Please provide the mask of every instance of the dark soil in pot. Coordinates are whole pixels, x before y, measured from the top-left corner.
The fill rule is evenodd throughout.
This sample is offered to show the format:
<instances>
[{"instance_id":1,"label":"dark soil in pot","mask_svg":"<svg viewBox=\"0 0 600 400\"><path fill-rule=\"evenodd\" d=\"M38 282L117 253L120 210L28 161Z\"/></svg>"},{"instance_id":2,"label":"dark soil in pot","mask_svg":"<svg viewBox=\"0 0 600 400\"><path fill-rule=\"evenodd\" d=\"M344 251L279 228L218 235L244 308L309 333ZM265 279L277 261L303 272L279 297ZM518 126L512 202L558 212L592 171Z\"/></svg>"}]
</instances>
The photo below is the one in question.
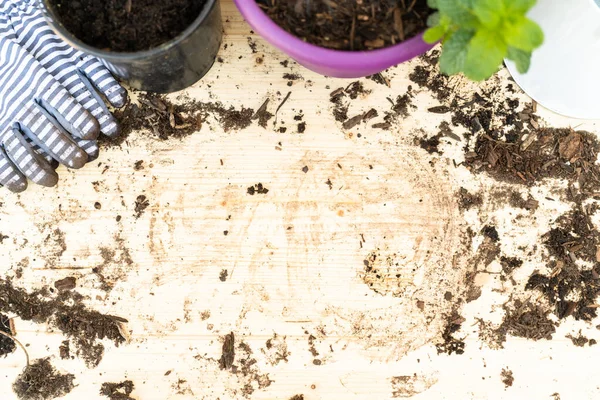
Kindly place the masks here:
<instances>
[{"instance_id":1,"label":"dark soil in pot","mask_svg":"<svg viewBox=\"0 0 600 400\"><path fill-rule=\"evenodd\" d=\"M433 12L427 5L427 0L256 0L258 4L274 22L288 32L309 43L328 48L343 50L369 50L387 47L411 38L425 30L428 16Z\"/></svg>"},{"instance_id":2,"label":"dark soil in pot","mask_svg":"<svg viewBox=\"0 0 600 400\"><path fill-rule=\"evenodd\" d=\"M200 14L206 0L107 0L103 1L95 0L50 0L64 27L83 42L95 48L116 52L135 52L147 50L156 47L173 39L185 30Z\"/></svg>"}]
</instances>

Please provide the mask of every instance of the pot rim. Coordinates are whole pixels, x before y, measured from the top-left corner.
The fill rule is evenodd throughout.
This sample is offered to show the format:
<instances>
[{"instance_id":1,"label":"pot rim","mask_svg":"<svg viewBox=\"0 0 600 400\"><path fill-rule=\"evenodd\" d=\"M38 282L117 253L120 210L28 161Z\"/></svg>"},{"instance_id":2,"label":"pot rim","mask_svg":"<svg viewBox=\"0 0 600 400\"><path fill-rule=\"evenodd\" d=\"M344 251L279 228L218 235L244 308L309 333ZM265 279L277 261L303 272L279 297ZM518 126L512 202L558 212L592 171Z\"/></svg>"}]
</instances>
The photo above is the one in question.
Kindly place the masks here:
<instances>
[{"instance_id":1,"label":"pot rim","mask_svg":"<svg viewBox=\"0 0 600 400\"><path fill-rule=\"evenodd\" d=\"M330 49L305 42L301 39L287 32L273 21L258 5L255 0L234 0L237 7L248 23L262 36L273 45L277 47L299 61L302 60L316 66L348 70L359 69L367 67L384 69L405 61L432 48L435 44L424 43L421 33L414 37L400 43L380 49L356 51Z\"/></svg>"},{"instance_id":2,"label":"pot rim","mask_svg":"<svg viewBox=\"0 0 600 400\"><path fill-rule=\"evenodd\" d=\"M53 7L49 5L50 0L39 0L42 11L47 21L61 39L73 47L99 58L117 61L122 60L145 59L168 51L177 46L194 32L197 28L203 24L212 9L219 0L206 0L205 4L199 16L183 31L179 35L167 42L147 50L136 52L115 52L99 49L86 44L69 31L64 26L53 10Z\"/></svg>"}]
</instances>

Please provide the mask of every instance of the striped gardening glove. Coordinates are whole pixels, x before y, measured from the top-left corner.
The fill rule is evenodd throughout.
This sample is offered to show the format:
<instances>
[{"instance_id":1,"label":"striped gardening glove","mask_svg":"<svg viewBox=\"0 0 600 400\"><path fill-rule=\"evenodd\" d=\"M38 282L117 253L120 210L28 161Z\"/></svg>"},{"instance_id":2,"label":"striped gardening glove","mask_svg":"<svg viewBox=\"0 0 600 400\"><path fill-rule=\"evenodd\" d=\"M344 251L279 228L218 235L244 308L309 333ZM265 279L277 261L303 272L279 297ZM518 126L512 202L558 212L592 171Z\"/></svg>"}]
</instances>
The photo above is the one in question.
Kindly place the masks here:
<instances>
[{"instance_id":1,"label":"striped gardening glove","mask_svg":"<svg viewBox=\"0 0 600 400\"><path fill-rule=\"evenodd\" d=\"M54 186L59 178L50 164L57 161L71 168L80 168L89 160L95 159L98 154L96 139L100 131L109 136L116 136L119 132L117 123L98 94L96 88L115 106L122 106L127 100L126 92L114 79L98 60L75 50L58 38L50 29L32 0L1 0L0 9L0 183L13 191L20 192L27 187L27 178L43 186Z\"/></svg>"}]
</instances>

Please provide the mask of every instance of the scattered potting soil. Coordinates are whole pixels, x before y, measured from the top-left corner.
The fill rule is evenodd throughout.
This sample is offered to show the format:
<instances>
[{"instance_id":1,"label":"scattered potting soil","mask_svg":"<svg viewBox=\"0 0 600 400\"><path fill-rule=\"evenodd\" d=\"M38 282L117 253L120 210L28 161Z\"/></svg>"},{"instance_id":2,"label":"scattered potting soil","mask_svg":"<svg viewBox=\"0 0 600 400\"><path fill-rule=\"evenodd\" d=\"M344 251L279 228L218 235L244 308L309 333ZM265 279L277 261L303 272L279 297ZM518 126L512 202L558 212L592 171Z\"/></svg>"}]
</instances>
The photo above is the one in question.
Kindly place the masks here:
<instances>
[{"instance_id":1,"label":"scattered potting soil","mask_svg":"<svg viewBox=\"0 0 600 400\"><path fill-rule=\"evenodd\" d=\"M127 380L119 383L103 383L100 390L100 395L108 397L111 400L136 400L130 396L134 389L134 385L131 380Z\"/></svg>"},{"instance_id":2,"label":"scattered potting soil","mask_svg":"<svg viewBox=\"0 0 600 400\"><path fill-rule=\"evenodd\" d=\"M598 249L600 245L600 233L595 229L590 216L594 210L578 203L572 211L560 217L556 223L556 227L550 230L544 237L544 244L549 254L552 258L548 263L549 274L535 273L529 278L526 288L541 291L553 306L556 315L560 320L572 315L576 320L590 321L598 315L597 308L597 299L600 294L600 270ZM592 263L593 267L590 269L579 266L582 261Z\"/></svg>"},{"instance_id":3,"label":"scattered potting soil","mask_svg":"<svg viewBox=\"0 0 600 400\"><path fill-rule=\"evenodd\" d=\"M534 211L539 207L539 202L529 195L527 199L525 199L517 192L512 192L509 196L509 203L512 207L524 209L530 211Z\"/></svg>"},{"instance_id":4,"label":"scattered potting soil","mask_svg":"<svg viewBox=\"0 0 600 400\"><path fill-rule=\"evenodd\" d=\"M302 123L298 123L297 127L298 133L304 133L306 130L306 122L300 122Z\"/></svg>"},{"instance_id":5,"label":"scattered potting soil","mask_svg":"<svg viewBox=\"0 0 600 400\"><path fill-rule=\"evenodd\" d=\"M460 355L464 353L465 343L463 340L455 337L455 333L460 329L464 319L459 313L455 311L448 316L446 326L442 334L442 338L443 342L436 344L436 349L438 354L456 354Z\"/></svg>"},{"instance_id":6,"label":"scattered potting soil","mask_svg":"<svg viewBox=\"0 0 600 400\"><path fill-rule=\"evenodd\" d=\"M267 110L267 109L270 99L266 99L265 101L259 108L252 117L252 120L258 120L258 123L261 127L266 128L268 122L274 115Z\"/></svg>"},{"instance_id":7,"label":"scattered potting soil","mask_svg":"<svg viewBox=\"0 0 600 400\"><path fill-rule=\"evenodd\" d=\"M125 341L120 333L119 324L127 322L124 318L106 315L88 309L83 305L81 296L76 293L67 291L52 298L46 288L29 293L22 289L13 287L12 283L7 280L0 280L0 312L13 313L25 320L37 323L47 323L61 331L68 337L72 339L76 349L76 354L85 361L89 367L96 367L101 360L104 352L104 346L100 341L104 339L110 340L117 346Z\"/></svg>"},{"instance_id":8,"label":"scattered potting soil","mask_svg":"<svg viewBox=\"0 0 600 400\"><path fill-rule=\"evenodd\" d=\"M512 273L523 265L523 261L515 257L511 257L501 256L499 260L502 268L501 280L507 280L512 274Z\"/></svg>"},{"instance_id":9,"label":"scattered potting soil","mask_svg":"<svg viewBox=\"0 0 600 400\"><path fill-rule=\"evenodd\" d=\"M483 204L483 200L480 194L472 194L468 192L466 188L461 188L458 193L459 203L459 208L462 210L467 210L473 207L477 207Z\"/></svg>"},{"instance_id":10,"label":"scattered potting soil","mask_svg":"<svg viewBox=\"0 0 600 400\"><path fill-rule=\"evenodd\" d=\"M419 146L431 154L436 153L440 154L440 151L438 147L440 144L440 140L441 134L436 135L429 138L423 138L419 139Z\"/></svg>"},{"instance_id":11,"label":"scattered potting soil","mask_svg":"<svg viewBox=\"0 0 600 400\"><path fill-rule=\"evenodd\" d=\"M484 235L489 238L494 242L498 242L500 239L499 240L499 235L495 227L490 225L488 225L484 227L482 231L483 235Z\"/></svg>"},{"instance_id":12,"label":"scattered potting soil","mask_svg":"<svg viewBox=\"0 0 600 400\"><path fill-rule=\"evenodd\" d=\"M186 29L200 14L207 0L108 0L104 1L90 0L50 0L60 20L69 31L85 43L96 48L117 52L133 52L146 50L156 47L173 39Z\"/></svg>"},{"instance_id":13,"label":"scattered potting soil","mask_svg":"<svg viewBox=\"0 0 600 400\"><path fill-rule=\"evenodd\" d=\"M593 193L600 183L600 168L595 163L600 147L599 143L593 135L583 131L577 131L567 128L560 129L548 128L543 128L526 132L517 132L513 141L500 140L485 134L479 135L475 147L475 151L467 154L465 164L475 171L485 171L497 179L510 182L531 185L546 178L553 178L566 179L580 184L582 193Z\"/></svg>"},{"instance_id":14,"label":"scattered potting soil","mask_svg":"<svg viewBox=\"0 0 600 400\"><path fill-rule=\"evenodd\" d=\"M501 380L502 382L505 386L507 388L512 386L514 382L514 378L513 373L510 369L506 368L503 368L501 372Z\"/></svg>"},{"instance_id":15,"label":"scattered potting soil","mask_svg":"<svg viewBox=\"0 0 600 400\"><path fill-rule=\"evenodd\" d=\"M69 359L71 358L70 349L70 341L65 339L59 347L59 354L61 358L62 359Z\"/></svg>"},{"instance_id":16,"label":"scattered potting soil","mask_svg":"<svg viewBox=\"0 0 600 400\"><path fill-rule=\"evenodd\" d=\"M67 277L54 282L54 286L59 292L71 290L75 288L76 286L76 278L74 277Z\"/></svg>"},{"instance_id":17,"label":"scattered potting soil","mask_svg":"<svg viewBox=\"0 0 600 400\"><path fill-rule=\"evenodd\" d=\"M269 189L265 188L262 183L258 183L253 186L251 186L247 188L247 192L249 195L262 194L267 194L269 191Z\"/></svg>"},{"instance_id":18,"label":"scattered potting soil","mask_svg":"<svg viewBox=\"0 0 600 400\"><path fill-rule=\"evenodd\" d=\"M304 78L300 75L296 73L284 73L283 75L283 79L289 80L291 81L300 80Z\"/></svg>"},{"instance_id":19,"label":"scattered potting soil","mask_svg":"<svg viewBox=\"0 0 600 400\"><path fill-rule=\"evenodd\" d=\"M15 351L16 345L14 341L8 337L4 336L5 335L0 335L0 356L5 356ZM0 331L12 335L10 327L10 320L7 315L0 314Z\"/></svg>"},{"instance_id":20,"label":"scattered potting soil","mask_svg":"<svg viewBox=\"0 0 600 400\"><path fill-rule=\"evenodd\" d=\"M365 77L379 84L384 85L390 87L390 83L389 79L385 77L382 73L378 73L370 76Z\"/></svg>"},{"instance_id":21,"label":"scattered potting soil","mask_svg":"<svg viewBox=\"0 0 600 400\"><path fill-rule=\"evenodd\" d=\"M122 109L116 110L114 114L121 126L121 134L116 138L108 138L101 135L100 142L108 147L118 147L127 140L128 136L134 131L143 131L152 133L156 137L163 140L174 138L183 138L199 131L204 121L210 114L215 117L225 132L243 129L249 126L256 115L253 109L243 107L239 110L232 107L227 108L220 103L205 103L184 98L181 104L176 104L170 101L166 96L149 93L141 93L138 97L139 105L130 102ZM266 104L262 112L264 116L258 116L259 124L265 124L273 115L266 114Z\"/></svg>"},{"instance_id":22,"label":"scattered potting soil","mask_svg":"<svg viewBox=\"0 0 600 400\"><path fill-rule=\"evenodd\" d=\"M513 336L536 340L544 339L551 340L552 336L556 329L555 323L549 319L549 310L545 309L542 305L528 301L514 300L516 301L504 305L505 311L505 317L498 331L505 332L504 335L509 334Z\"/></svg>"},{"instance_id":23,"label":"scattered potting soil","mask_svg":"<svg viewBox=\"0 0 600 400\"><path fill-rule=\"evenodd\" d=\"M135 218L138 220L149 206L149 201L145 195L140 195L136 197L135 206Z\"/></svg>"},{"instance_id":24,"label":"scattered potting soil","mask_svg":"<svg viewBox=\"0 0 600 400\"><path fill-rule=\"evenodd\" d=\"M298 394L293 396L288 400L304 400L304 395L302 394Z\"/></svg>"},{"instance_id":25,"label":"scattered potting soil","mask_svg":"<svg viewBox=\"0 0 600 400\"><path fill-rule=\"evenodd\" d=\"M592 346L597 344L597 340L593 339L590 339L582 335L581 329L576 337L570 334L566 334L566 338L571 339L572 342L575 346L580 347L584 347L587 343L587 345Z\"/></svg>"},{"instance_id":26,"label":"scattered potting soil","mask_svg":"<svg viewBox=\"0 0 600 400\"><path fill-rule=\"evenodd\" d=\"M73 382L75 378L73 374L62 374L58 372L50 362L48 358L36 360L25 368L13 384L13 390L20 400L49 400L64 396L69 393L74 387Z\"/></svg>"},{"instance_id":27,"label":"scattered potting soil","mask_svg":"<svg viewBox=\"0 0 600 400\"><path fill-rule=\"evenodd\" d=\"M365 96L371 93L371 91L365 89L361 81L354 81L346 87L340 87L330 93L330 102L334 104L333 115L336 121L343 123L344 129L350 129L359 123L364 120L367 121L373 117L371 110L369 116L365 119L366 114L355 116L349 119L348 116L349 101L346 100L347 96L350 100L354 100L361 96Z\"/></svg>"},{"instance_id":28,"label":"scattered potting soil","mask_svg":"<svg viewBox=\"0 0 600 400\"><path fill-rule=\"evenodd\" d=\"M409 76L409 79L420 87L425 87L435 94L437 99L440 101L444 101L450 98L453 89L449 85L449 77L442 74L437 71L434 66L427 67L422 65L417 65Z\"/></svg>"},{"instance_id":29,"label":"scattered potting soil","mask_svg":"<svg viewBox=\"0 0 600 400\"><path fill-rule=\"evenodd\" d=\"M257 0L259 5L271 19L285 30L307 42L328 48L343 50L364 50L381 48L393 45L415 36L425 29L428 16L432 13L425 0L401 1L357 0L297 0L291 1Z\"/></svg>"},{"instance_id":30,"label":"scattered potting soil","mask_svg":"<svg viewBox=\"0 0 600 400\"><path fill-rule=\"evenodd\" d=\"M221 282L225 282L227 279L229 274L227 269L222 269L219 275L219 278Z\"/></svg>"}]
</instances>

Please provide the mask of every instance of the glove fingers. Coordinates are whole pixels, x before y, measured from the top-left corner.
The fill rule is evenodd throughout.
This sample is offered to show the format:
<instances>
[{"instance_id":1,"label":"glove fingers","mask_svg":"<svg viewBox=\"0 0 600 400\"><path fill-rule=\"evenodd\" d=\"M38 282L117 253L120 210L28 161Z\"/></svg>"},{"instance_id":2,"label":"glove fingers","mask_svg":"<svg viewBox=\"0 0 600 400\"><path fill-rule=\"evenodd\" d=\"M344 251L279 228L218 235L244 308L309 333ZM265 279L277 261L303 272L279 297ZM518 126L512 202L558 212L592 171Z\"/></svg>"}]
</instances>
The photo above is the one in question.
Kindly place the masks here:
<instances>
[{"instance_id":1,"label":"glove fingers","mask_svg":"<svg viewBox=\"0 0 600 400\"><path fill-rule=\"evenodd\" d=\"M80 60L79 67L88 78L91 83L106 97L110 104L117 108L124 106L127 101L127 92L114 78L108 69L96 58L88 55L83 55Z\"/></svg>"},{"instance_id":2,"label":"glove fingers","mask_svg":"<svg viewBox=\"0 0 600 400\"><path fill-rule=\"evenodd\" d=\"M49 155L43 151L43 149L29 139L29 137L25 136L25 138L28 143L35 152L45 159L52 168L54 170L56 170L60 165L60 163L54 159Z\"/></svg>"},{"instance_id":3,"label":"glove fingers","mask_svg":"<svg viewBox=\"0 0 600 400\"><path fill-rule=\"evenodd\" d=\"M57 83L39 101L42 106L73 136L88 140L92 140L97 138L100 131L100 127L98 121L80 104L74 99L66 89Z\"/></svg>"},{"instance_id":4,"label":"glove fingers","mask_svg":"<svg viewBox=\"0 0 600 400\"><path fill-rule=\"evenodd\" d=\"M98 94L96 90L86 77L79 71L72 72L80 78L66 87L76 100L96 118L99 123L101 132L109 137L115 137L119 135L120 131L117 121L110 112L102 99Z\"/></svg>"},{"instance_id":5,"label":"glove fingers","mask_svg":"<svg viewBox=\"0 0 600 400\"><path fill-rule=\"evenodd\" d=\"M87 161L87 155L58 123L43 109L40 106L36 105L32 107L21 125L23 131L31 141L41 148L43 152L67 167L77 169L83 167Z\"/></svg>"},{"instance_id":6,"label":"glove fingers","mask_svg":"<svg viewBox=\"0 0 600 400\"><path fill-rule=\"evenodd\" d=\"M0 147L0 184L4 186L13 192L18 193L23 192L27 187L27 181L24 175L18 171L5 152L3 148Z\"/></svg>"},{"instance_id":7,"label":"glove fingers","mask_svg":"<svg viewBox=\"0 0 600 400\"><path fill-rule=\"evenodd\" d=\"M2 144L5 151L5 155L9 158L13 165L17 169L25 176L37 184L48 187L55 186L58 181L58 176L45 159L35 152L27 142L21 133L15 128L11 128L3 137Z\"/></svg>"},{"instance_id":8,"label":"glove fingers","mask_svg":"<svg viewBox=\"0 0 600 400\"><path fill-rule=\"evenodd\" d=\"M80 148L87 153L88 157L87 163L91 162L97 159L99 155L99 151L98 142L95 140L86 140L75 138L75 140Z\"/></svg>"}]
</instances>

